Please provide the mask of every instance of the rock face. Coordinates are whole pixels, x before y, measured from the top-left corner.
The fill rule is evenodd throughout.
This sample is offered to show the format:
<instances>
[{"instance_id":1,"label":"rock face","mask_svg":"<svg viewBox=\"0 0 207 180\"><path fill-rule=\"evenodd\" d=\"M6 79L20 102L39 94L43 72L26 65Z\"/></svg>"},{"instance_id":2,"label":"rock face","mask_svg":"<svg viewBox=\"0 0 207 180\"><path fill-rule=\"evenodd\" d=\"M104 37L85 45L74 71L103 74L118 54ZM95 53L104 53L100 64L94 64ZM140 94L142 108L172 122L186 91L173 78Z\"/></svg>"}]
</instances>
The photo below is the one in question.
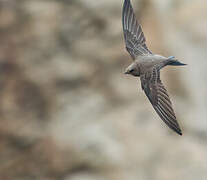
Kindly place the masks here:
<instances>
[{"instance_id":1,"label":"rock face","mask_svg":"<svg viewBox=\"0 0 207 180\"><path fill-rule=\"evenodd\" d=\"M0 114L1 118L0 129L1 146L0 161L0 179L10 180L26 180L30 179L49 180L135 180L139 179L146 180L179 180L183 179L194 180L205 180L207 176L207 146L206 141L207 135L206 106L207 91L206 80L207 73L205 69L207 55L206 51L207 33L206 11L207 3L201 0L182 1L166 0L132 0L133 7L143 27L147 40L147 44L153 52L160 53L167 56L173 55L181 61L190 65L183 68L167 68L162 71L162 78L171 96L178 119L184 135L180 137L168 129L155 113L141 89L139 79L127 76L122 73L131 61L130 57L125 50L122 32L121 17L122 1L114 0L99 1L95 0L44 0L23 0L21 1L0 1L0 77L1 89Z\"/></svg>"}]
</instances>

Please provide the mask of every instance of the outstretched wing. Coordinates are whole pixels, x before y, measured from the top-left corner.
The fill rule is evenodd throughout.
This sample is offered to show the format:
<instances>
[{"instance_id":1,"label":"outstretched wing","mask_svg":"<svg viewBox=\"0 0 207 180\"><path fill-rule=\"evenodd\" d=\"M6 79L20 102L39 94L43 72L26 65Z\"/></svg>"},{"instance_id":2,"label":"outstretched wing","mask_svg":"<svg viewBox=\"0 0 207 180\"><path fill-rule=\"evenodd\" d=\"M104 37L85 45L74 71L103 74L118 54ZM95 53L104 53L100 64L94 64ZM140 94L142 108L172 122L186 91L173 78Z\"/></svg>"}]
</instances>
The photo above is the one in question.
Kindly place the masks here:
<instances>
[{"instance_id":1,"label":"outstretched wing","mask_svg":"<svg viewBox=\"0 0 207 180\"><path fill-rule=\"evenodd\" d=\"M153 107L160 117L167 125L168 127L172 129L179 134L182 135L182 133L176 118L174 111L172 107L172 104L168 95L167 91L163 85L160 79L160 71L155 68L153 68L152 72L146 74L142 76L141 75L141 80L142 88L150 101Z\"/></svg>"},{"instance_id":2,"label":"outstretched wing","mask_svg":"<svg viewBox=\"0 0 207 180\"><path fill-rule=\"evenodd\" d=\"M140 55L152 54L148 49L145 43L145 41L146 41L141 27L136 19L135 15L134 14L133 9L131 5L130 0L125 0L124 2L122 14L122 22L124 35L126 47L127 50L133 59Z\"/></svg>"}]
</instances>

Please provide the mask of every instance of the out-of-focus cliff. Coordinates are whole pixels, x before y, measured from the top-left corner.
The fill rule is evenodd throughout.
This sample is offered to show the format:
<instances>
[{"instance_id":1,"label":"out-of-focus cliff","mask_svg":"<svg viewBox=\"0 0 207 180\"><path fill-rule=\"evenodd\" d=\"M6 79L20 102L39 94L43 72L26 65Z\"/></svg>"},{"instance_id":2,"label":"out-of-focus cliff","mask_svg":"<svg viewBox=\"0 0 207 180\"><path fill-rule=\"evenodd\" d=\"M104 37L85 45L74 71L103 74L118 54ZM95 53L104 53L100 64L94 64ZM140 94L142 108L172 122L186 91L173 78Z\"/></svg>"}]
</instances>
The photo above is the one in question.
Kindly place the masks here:
<instances>
[{"instance_id":1,"label":"out-of-focus cliff","mask_svg":"<svg viewBox=\"0 0 207 180\"><path fill-rule=\"evenodd\" d=\"M167 56L173 55L181 61L189 65L185 67L173 67L162 70L162 78L170 94L178 120L183 131L183 137L177 135L167 128L154 111L141 89L140 80L123 74L124 69L130 64L131 60L125 49L122 32L121 20L122 0L107 0L103 1L91 0L24 0L18 1L1 0L0 5L0 119L0 179L9 180L28 180L32 179L45 180L122 180L172 180L176 179L203 180L207 179L207 110L207 87L206 83L207 73L206 68L207 60L207 2L200 0L132 0L133 7L143 27L147 40L147 44L153 52L160 53Z\"/></svg>"}]
</instances>

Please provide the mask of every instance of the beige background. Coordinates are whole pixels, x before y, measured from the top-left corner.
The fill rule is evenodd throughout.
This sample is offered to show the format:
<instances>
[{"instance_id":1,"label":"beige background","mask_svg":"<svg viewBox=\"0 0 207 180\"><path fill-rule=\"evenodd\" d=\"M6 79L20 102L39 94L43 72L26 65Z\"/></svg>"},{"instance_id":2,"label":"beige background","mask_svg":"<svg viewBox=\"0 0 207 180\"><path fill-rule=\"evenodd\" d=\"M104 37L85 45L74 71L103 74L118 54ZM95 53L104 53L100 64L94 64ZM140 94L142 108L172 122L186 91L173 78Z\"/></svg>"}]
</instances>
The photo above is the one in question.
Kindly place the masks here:
<instances>
[{"instance_id":1,"label":"beige background","mask_svg":"<svg viewBox=\"0 0 207 180\"><path fill-rule=\"evenodd\" d=\"M162 71L162 78L170 94L179 123L183 131L183 137L179 136L166 127L154 111L141 89L140 80L123 74L124 69L131 63L130 55L126 52L122 34L121 15L123 0L21 0L17 1L7 0L0 0L0 122L0 179L9 180L131 180L184 180L207 179L207 69L207 2L203 0L132 0L133 7L142 26L147 39L147 44L152 51L167 56L173 55L188 66L184 67L168 67Z\"/></svg>"}]
</instances>

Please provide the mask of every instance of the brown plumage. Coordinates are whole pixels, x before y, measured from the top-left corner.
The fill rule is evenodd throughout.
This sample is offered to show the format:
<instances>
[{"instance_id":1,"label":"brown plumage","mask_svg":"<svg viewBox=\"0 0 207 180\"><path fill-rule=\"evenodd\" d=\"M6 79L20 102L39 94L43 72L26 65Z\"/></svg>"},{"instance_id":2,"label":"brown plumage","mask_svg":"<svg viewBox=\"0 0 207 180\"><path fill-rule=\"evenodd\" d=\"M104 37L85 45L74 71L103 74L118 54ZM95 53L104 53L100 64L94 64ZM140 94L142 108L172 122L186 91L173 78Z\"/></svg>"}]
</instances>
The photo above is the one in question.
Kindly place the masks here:
<instances>
[{"instance_id":1,"label":"brown plumage","mask_svg":"<svg viewBox=\"0 0 207 180\"><path fill-rule=\"evenodd\" d=\"M151 53L148 49L145 43L146 41L144 34L141 27L136 19L131 5L129 0L126 0L124 3L123 10L123 14L122 19L124 35L126 46L126 48L129 53L134 60L137 57L135 56L142 55L151 54Z\"/></svg>"},{"instance_id":2,"label":"brown plumage","mask_svg":"<svg viewBox=\"0 0 207 180\"><path fill-rule=\"evenodd\" d=\"M128 51L134 61L130 66L126 69L125 74L130 74L134 76L140 77L141 81L142 88L152 105L155 110L160 117L167 125L169 127L182 136L182 133L178 123L169 97L167 91L162 83L160 79L160 69L168 65L179 66L186 65L181 63L177 60L175 60L173 56L167 58L163 56L154 54L148 49L145 43L146 41L141 27L136 19L131 5L130 0L125 0L124 3L122 15L122 19L124 36L127 52Z\"/></svg>"}]
</instances>

